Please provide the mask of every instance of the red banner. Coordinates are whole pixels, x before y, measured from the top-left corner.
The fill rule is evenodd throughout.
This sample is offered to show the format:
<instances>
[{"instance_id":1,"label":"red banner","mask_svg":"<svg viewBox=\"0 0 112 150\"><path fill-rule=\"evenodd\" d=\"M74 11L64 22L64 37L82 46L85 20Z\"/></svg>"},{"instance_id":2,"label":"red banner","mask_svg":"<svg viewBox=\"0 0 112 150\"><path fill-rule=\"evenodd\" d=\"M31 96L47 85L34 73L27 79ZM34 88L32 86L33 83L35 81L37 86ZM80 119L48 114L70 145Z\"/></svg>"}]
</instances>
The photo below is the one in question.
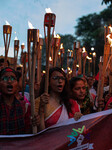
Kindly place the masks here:
<instances>
[{"instance_id":1,"label":"red banner","mask_svg":"<svg viewBox=\"0 0 112 150\"><path fill-rule=\"evenodd\" d=\"M71 124L57 127L49 129L37 135L30 137L14 137L10 138L8 137L4 139L5 138L0 138L0 149L5 150L9 150L7 149L14 150L12 149L19 150L21 149L26 150L71 150L87 150L91 149L98 150L112 150L112 114L108 114L110 115L105 115L97 117L92 118L91 116L89 120L87 120L76 123ZM98 113L94 114L97 116ZM87 118L89 116L88 114Z\"/></svg>"}]
</instances>

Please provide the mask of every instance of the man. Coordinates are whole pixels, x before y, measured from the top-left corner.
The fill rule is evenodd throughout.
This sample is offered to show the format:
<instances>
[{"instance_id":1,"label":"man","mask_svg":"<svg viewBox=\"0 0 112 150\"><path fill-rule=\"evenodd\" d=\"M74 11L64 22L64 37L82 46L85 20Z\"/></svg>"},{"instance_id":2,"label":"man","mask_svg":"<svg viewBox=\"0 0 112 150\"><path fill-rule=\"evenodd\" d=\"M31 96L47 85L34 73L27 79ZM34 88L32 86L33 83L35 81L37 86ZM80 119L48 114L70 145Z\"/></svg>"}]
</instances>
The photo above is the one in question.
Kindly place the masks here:
<instances>
[{"instance_id":1,"label":"man","mask_svg":"<svg viewBox=\"0 0 112 150\"><path fill-rule=\"evenodd\" d=\"M15 95L17 91L18 86L17 77L17 72L13 69L9 67L5 67L7 68L2 69L0 73L0 85L1 89L0 104L0 134L3 135L20 134L22 134L31 133L31 129L32 125L38 125L40 121L38 120L40 120L38 115L34 117L32 123L31 120L31 109L30 105L25 105L27 104L24 100L22 101L18 100L15 96ZM27 106L29 107L26 107Z\"/></svg>"}]
</instances>

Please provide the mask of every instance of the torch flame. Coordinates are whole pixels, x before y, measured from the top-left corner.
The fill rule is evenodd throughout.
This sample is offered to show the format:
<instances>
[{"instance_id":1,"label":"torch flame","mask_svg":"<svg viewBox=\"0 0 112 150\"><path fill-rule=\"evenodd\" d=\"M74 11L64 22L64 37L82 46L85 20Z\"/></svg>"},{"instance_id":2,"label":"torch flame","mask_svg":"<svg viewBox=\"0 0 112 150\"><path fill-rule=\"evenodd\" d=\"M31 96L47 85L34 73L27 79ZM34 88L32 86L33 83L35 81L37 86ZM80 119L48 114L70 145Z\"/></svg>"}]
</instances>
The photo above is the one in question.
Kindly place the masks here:
<instances>
[{"instance_id":1,"label":"torch flame","mask_svg":"<svg viewBox=\"0 0 112 150\"><path fill-rule=\"evenodd\" d=\"M61 55L60 51L59 53L58 51L58 55Z\"/></svg>"},{"instance_id":2,"label":"torch flame","mask_svg":"<svg viewBox=\"0 0 112 150\"><path fill-rule=\"evenodd\" d=\"M54 38L56 38L56 32L54 30Z\"/></svg>"},{"instance_id":3,"label":"torch flame","mask_svg":"<svg viewBox=\"0 0 112 150\"><path fill-rule=\"evenodd\" d=\"M70 49L68 49L68 52L70 52Z\"/></svg>"},{"instance_id":4,"label":"torch flame","mask_svg":"<svg viewBox=\"0 0 112 150\"><path fill-rule=\"evenodd\" d=\"M59 33L58 35L57 33L57 38L61 39L60 38Z\"/></svg>"},{"instance_id":5,"label":"torch flame","mask_svg":"<svg viewBox=\"0 0 112 150\"><path fill-rule=\"evenodd\" d=\"M25 45L23 42L21 45Z\"/></svg>"},{"instance_id":6,"label":"torch flame","mask_svg":"<svg viewBox=\"0 0 112 150\"><path fill-rule=\"evenodd\" d=\"M28 25L30 29L34 29L34 28L30 21L28 21Z\"/></svg>"},{"instance_id":7,"label":"torch flame","mask_svg":"<svg viewBox=\"0 0 112 150\"><path fill-rule=\"evenodd\" d=\"M17 35L14 40L18 40Z\"/></svg>"},{"instance_id":8,"label":"torch flame","mask_svg":"<svg viewBox=\"0 0 112 150\"><path fill-rule=\"evenodd\" d=\"M53 58L49 57L49 61L52 61L52 59Z\"/></svg>"},{"instance_id":9,"label":"torch flame","mask_svg":"<svg viewBox=\"0 0 112 150\"><path fill-rule=\"evenodd\" d=\"M85 57L89 60L93 59L91 57L87 56Z\"/></svg>"},{"instance_id":10,"label":"torch flame","mask_svg":"<svg viewBox=\"0 0 112 150\"><path fill-rule=\"evenodd\" d=\"M82 48L82 53L85 53L86 51L85 47Z\"/></svg>"},{"instance_id":11,"label":"torch flame","mask_svg":"<svg viewBox=\"0 0 112 150\"><path fill-rule=\"evenodd\" d=\"M44 75L46 72L45 70L42 71Z\"/></svg>"},{"instance_id":12,"label":"torch flame","mask_svg":"<svg viewBox=\"0 0 112 150\"><path fill-rule=\"evenodd\" d=\"M63 70L64 72L64 68L60 68Z\"/></svg>"},{"instance_id":13,"label":"torch flame","mask_svg":"<svg viewBox=\"0 0 112 150\"><path fill-rule=\"evenodd\" d=\"M110 45L111 48L112 46L112 39L110 38L111 34L109 34L106 36L108 39L108 41Z\"/></svg>"},{"instance_id":14,"label":"torch flame","mask_svg":"<svg viewBox=\"0 0 112 150\"><path fill-rule=\"evenodd\" d=\"M8 21L4 21L6 22L6 25L10 25Z\"/></svg>"},{"instance_id":15,"label":"torch flame","mask_svg":"<svg viewBox=\"0 0 112 150\"><path fill-rule=\"evenodd\" d=\"M94 51L93 56L96 57L96 53Z\"/></svg>"},{"instance_id":16,"label":"torch flame","mask_svg":"<svg viewBox=\"0 0 112 150\"><path fill-rule=\"evenodd\" d=\"M43 35L39 34L39 38L42 38L42 36Z\"/></svg>"},{"instance_id":17,"label":"torch flame","mask_svg":"<svg viewBox=\"0 0 112 150\"><path fill-rule=\"evenodd\" d=\"M59 38L61 37L57 34L56 33L54 30L54 38Z\"/></svg>"},{"instance_id":18,"label":"torch flame","mask_svg":"<svg viewBox=\"0 0 112 150\"><path fill-rule=\"evenodd\" d=\"M45 9L46 13L52 13L51 9L49 8L47 8Z\"/></svg>"},{"instance_id":19,"label":"torch flame","mask_svg":"<svg viewBox=\"0 0 112 150\"><path fill-rule=\"evenodd\" d=\"M110 25L109 27L111 34L112 32L112 27Z\"/></svg>"},{"instance_id":20,"label":"torch flame","mask_svg":"<svg viewBox=\"0 0 112 150\"><path fill-rule=\"evenodd\" d=\"M66 68L70 71L71 70L70 67L68 67Z\"/></svg>"},{"instance_id":21,"label":"torch flame","mask_svg":"<svg viewBox=\"0 0 112 150\"><path fill-rule=\"evenodd\" d=\"M79 65L77 63L76 67L79 68Z\"/></svg>"},{"instance_id":22,"label":"torch flame","mask_svg":"<svg viewBox=\"0 0 112 150\"><path fill-rule=\"evenodd\" d=\"M61 43L60 48L61 49L63 49L63 43Z\"/></svg>"}]
</instances>

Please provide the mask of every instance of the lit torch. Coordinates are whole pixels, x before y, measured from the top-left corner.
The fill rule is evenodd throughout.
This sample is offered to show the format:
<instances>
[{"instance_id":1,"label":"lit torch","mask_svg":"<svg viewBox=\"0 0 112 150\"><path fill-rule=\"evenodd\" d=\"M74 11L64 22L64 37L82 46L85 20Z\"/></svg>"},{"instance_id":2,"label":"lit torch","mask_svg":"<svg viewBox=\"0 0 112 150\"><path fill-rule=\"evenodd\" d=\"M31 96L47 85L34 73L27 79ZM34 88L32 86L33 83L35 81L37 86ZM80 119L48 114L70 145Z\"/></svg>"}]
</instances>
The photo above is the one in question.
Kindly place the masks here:
<instances>
[{"instance_id":1,"label":"lit torch","mask_svg":"<svg viewBox=\"0 0 112 150\"><path fill-rule=\"evenodd\" d=\"M93 74L95 78L95 62L96 56L96 52L93 52L93 60L94 70Z\"/></svg>"},{"instance_id":2,"label":"lit torch","mask_svg":"<svg viewBox=\"0 0 112 150\"><path fill-rule=\"evenodd\" d=\"M6 20L6 25L3 25L3 35L4 39L5 51L5 61L4 64L6 68L7 60L8 52L10 43L12 30L12 26L10 26L10 25Z\"/></svg>"},{"instance_id":3,"label":"lit torch","mask_svg":"<svg viewBox=\"0 0 112 150\"><path fill-rule=\"evenodd\" d=\"M87 56L86 59L88 59L88 73L89 77L91 73L91 67L90 66L92 59L91 57Z\"/></svg>"},{"instance_id":4,"label":"lit torch","mask_svg":"<svg viewBox=\"0 0 112 150\"><path fill-rule=\"evenodd\" d=\"M45 37L46 49L46 68L45 83L45 92L48 93L48 89L49 77L49 61L51 46L51 42L53 38L54 32L55 23L56 15L51 12L51 9L46 9L46 13L44 17L44 33ZM50 38L51 27L52 29L52 34Z\"/></svg>"},{"instance_id":5,"label":"lit torch","mask_svg":"<svg viewBox=\"0 0 112 150\"><path fill-rule=\"evenodd\" d=\"M42 53L43 39L41 34L39 34L39 41L37 55L37 83L39 86L41 79L41 61Z\"/></svg>"},{"instance_id":6,"label":"lit torch","mask_svg":"<svg viewBox=\"0 0 112 150\"><path fill-rule=\"evenodd\" d=\"M17 37L15 37L14 42L14 69L16 70L17 63L17 59L19 50L19 41Z\"/></svg>"},{"instance_id":7,"label":"lit torch","mask_svg":"<svg viewBox=\"0 0 112 150\"><path fill-rule=\"evenodd\" d=\"M86 60L87 52L85 48L85 47L82 48L82 52L83 64L83 76L85 76L85 70Z\"/></svg>"},{"instance_id":8,"label":"lit torch","mask_svg":"<svg viewBox=\"0 0 112 150\"><path fill-rule=\"evenodd\" d=\"M27 41L28 47L27 45L28 49L28 63L29 73L30 89L30 93L31 109L31 116L34 117L35 113L35 101L34 90L35 74L36 61L37 53L37 43L39 43L39 31L38 29L34 29L34 28L30 22L28 22L29 28L27 34L28 34L27 37ZM37 126L33 126L33 133L37 133ZM32 65L31 62L31 56L32 58ZM32 52L31 50L32 47Z\"/></svg>"},{"instance_id":9,"label":"lit torch","mask_svg":"<svg viewBox=\"0 0 112 150\"><path fill-rule=\"evenodd\" d=\"M57 66L56 65L57 60L58 50L60 45L60 41L61 37L57 34L55 35L54 33L54 38L53 42L54 40L54 45L53 58L53 67Z\"/></svg>"}]
</instances>

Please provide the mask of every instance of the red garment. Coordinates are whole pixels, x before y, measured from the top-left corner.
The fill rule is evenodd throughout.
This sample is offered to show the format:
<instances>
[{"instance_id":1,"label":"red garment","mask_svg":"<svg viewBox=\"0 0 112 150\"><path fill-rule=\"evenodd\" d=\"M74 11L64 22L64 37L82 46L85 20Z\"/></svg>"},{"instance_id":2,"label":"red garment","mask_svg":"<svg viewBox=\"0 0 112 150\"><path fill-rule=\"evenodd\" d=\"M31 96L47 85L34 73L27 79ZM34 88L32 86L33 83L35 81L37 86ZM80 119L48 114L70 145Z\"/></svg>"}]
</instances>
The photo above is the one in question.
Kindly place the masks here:
<instances>
[{"instance_id":1,"label":"red garment","mask_svg":"<svg viewBox=\"0 0 112 150\"><path fill-rule=\"evenodd\" d=\"M54 114L51 114L51 117L50 115L46 121L45 119L45 124L46 128L51 126L57 123L62 113L62 109L63 105L61 106L56 110L52 113ZM69 100L72 106L71 105L71 109L72 113L69 113L68 116L69 118L73 118L75 113L76 112L80 112L80 109L78 104L75 100L71 99Z\"/></svg>"},{"instance_id":2,"label":"red garment","mask_svg":"<svg viewBox=\"0 0 112 150\"><path fill-rule=\"evenodd\" d=\"M53 113L46 121L45 119L45 124L46 128L51 126L57 123L58 120L61 114L62 110L62 107L64 106L60 106L59 109L57 109L55 113Z\"/></svg>"},{"instance_id":3,"label":"red garment","mask_svg":"<svg viewBox=\"0 0 112 150\"><path fill-rule=\"evenodd\" d=\"M98 82L99 78L99 71L95 77L95 81L96 79Z\"/></svg>"},{"instance_id":4,"label":"red garment","mask_svg":"<svg viewBox=\"0 0 112 150\"><path fill-rule=\"evenodd\" d=\"M109 109L108 108L108 106L111 102L112 104L112 97L110 97L110 98L106 104L104 111L105 110Z\"/></svg>"},{"instance_id":5,"label":"red garment","mask_svg":"<svg viewBox=\"0 0 112 150\"><path fill-rule=\"evenodd\" d=\"M72 99L69 100L72 105L71 109L72 111L72 113L69 113L69 118L73 118L75 113L78 112L80 112L80 108L78 103L76 103L78 102Z\"/></svg>"},{"instance_id":6,"label":"red garment","mask_svg":"<svg viewBox=\"0 0 112 150\"><path fill-rule=\"evenodd\" d=\"M11 107L6 104L1 97L0 102L0 133L1 135L5 135L20 134L31 133L31 126L30 117L31 111L30 104L28 107L26 112L26 105L25 107L26 102L24 101L20 101L16 99L14 99L14 102L13 102Z\"/></svg>"}]
</instances>

